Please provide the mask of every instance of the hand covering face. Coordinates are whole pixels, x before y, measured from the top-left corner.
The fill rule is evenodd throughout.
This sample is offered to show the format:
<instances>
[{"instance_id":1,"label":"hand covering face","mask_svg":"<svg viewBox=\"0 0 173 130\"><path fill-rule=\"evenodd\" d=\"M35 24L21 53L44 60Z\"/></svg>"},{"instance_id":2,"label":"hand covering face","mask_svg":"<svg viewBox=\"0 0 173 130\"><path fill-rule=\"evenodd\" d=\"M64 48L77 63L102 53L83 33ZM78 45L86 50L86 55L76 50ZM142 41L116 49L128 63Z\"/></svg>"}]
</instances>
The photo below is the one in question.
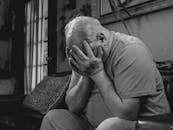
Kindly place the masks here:
<instances>
[{"instance_id":1,"label":"hand covering face","mask_svg":"<svg viewBox=\"0 0 173 130\"><path fill-rule=\"evenodd\" d=\"M82 43L84 48L86 52L86 55L80 48L75 45L72 46L72 48L69 53L70 53L69 60L71 66L73 70L85 76L89 76L90 77L96 74L104 69L103 60L102 62L103 51L101 46L100 45L97 49L97 52L96 57L94 54L89 44L87 44L89 43L85 41Z\"/></svg>"}]
</instances>

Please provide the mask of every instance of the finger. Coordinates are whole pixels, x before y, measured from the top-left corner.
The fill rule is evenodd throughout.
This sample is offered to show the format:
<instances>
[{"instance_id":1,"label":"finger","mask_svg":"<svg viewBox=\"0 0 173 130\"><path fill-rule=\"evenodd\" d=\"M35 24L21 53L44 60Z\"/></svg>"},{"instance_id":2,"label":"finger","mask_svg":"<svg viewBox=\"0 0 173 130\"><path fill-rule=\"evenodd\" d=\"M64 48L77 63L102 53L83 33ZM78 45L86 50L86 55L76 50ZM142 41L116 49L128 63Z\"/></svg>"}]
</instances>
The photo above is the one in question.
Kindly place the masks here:
<instances>
[{"instance_id":1,"label":"finger","mask_svg":"<svg viewBox=\"0 0 173 130\"><path fill-rule=\"evenodd\" d=\"M70 66L71 64L73 68L74 67L78 69L79 67L79 66L73 58L69 58Z\"/></svg>"},{"instance_id":2,"label":"finger","mask_svg":"<svg viewBox=\"0 0 173 130\"><path fill-rule=\"evenodd\" d=\"M87 42L85 41L84 40L83 44L87 54L87 56L92 57L94 56L94 54L91 48Z\"/></svg>"},{"instance_id":3,"label":"finger","mask_svg":"<svg viewBox=\"0 0 173 130\"><path fill-rule=\"evenodd\" d=\"M72 63L70 63L70 65L72 69L73 70L78 73L79 73L79 71L76 66Z\"/></svg>"},{"instance_id":4,"label":"finger","mask_svg":"<svg viewBox=\"0 0 173 130\"><path fill-rule=\"evenodd\" d=\"M97 56L98 58L102 58L103 56L103 50L101 46L99 46L97 52Z\"/></svg>"},{"instance_id":5,"label":"finger","mask_svg":"<svg viewBox=\"0 0 173 130\"><path fill-rule=\"evenodd\" d=\"M87 59L87 56L75 45L73 45L72 49L74 53L76 53L81 60L83 60Z\"/></svg>"},{"instance_id":6,"label":"finger","mask_svg":"<svg viewBox=\"0 0 173 130\"><path fill-rule=\"evenodd\" d=\"M97 56L98 50L99 49L95 48L93 50L94 55Z\"/></svg>"},{"instance_id":7,"label":"finger","mask_svg":"<svg viewBox=\"0 0 173 130\"><path fill-rule=\"evenodd\" d=\"M73 70L79 74L82 74L76 66L71 62L70 61L70 65L72 69Z\"/></svg>"},{"instance_id":8,"label":"finger","mask_svg":"<svg viewBox=\"0 0 173 130\"><path fill-rule=\"evenodd\" d=\"M81 60L77 54L73 52L70 53L71 58L75 60L78 64L83 64L82 60Z\"/></svg>"}]
</instances>

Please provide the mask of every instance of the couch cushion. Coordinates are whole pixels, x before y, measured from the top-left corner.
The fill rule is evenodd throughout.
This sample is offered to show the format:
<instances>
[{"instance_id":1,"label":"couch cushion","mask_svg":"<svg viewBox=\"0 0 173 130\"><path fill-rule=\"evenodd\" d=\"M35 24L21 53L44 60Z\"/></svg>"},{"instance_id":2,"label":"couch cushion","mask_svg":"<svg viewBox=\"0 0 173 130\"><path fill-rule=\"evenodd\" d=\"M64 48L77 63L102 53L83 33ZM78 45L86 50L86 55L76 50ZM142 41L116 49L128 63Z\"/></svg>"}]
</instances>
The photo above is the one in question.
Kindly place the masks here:
<instances>
[{"instance_id":1,"label":"couch cushion","mask_svg":"<svg viewBox=\"0 0 173 130\"><path fill-rule=\"evenodd\" d=\"M163 114L165 115L160 115L149 117L144 117L138 120L137 123L137 130L172 130L173 128L173 115L171 114Z\"/></svg>"},{"instance_id":2,"label":"couch cushion","mask_svg":"<svg viewBox=\"0 0 173 130\"><path fill-rule=\"evenodd\" d=\"M58 100L59 105L60 104L62 99L63 99L62 92L65 93L62 91L66 91L67 84L69 80L70 76L68 75L69 76L57 77L50 77L50 76L43 79L35 88L30 94L25 97L24 102L23 102L25 106L37 111L41 112L42 114L46 114L50 107L51 106L55 103L54 102ZM56 105L58 105L57 103Z\"/></svg>"},{"instance_id":3,"label":"couch cushion","mask_svg":"<svg viewBox=\"0 0 173 130\"><path fill-rule=\"evenodd\" d=\"M173 76L166 75L162 75L164 85L165 89L165 91L170 107L172 112L173 110Z\"/></svg>"},{"instance_id":4,"label":"couch cushion","mask_svg":"<svg viewBox=\"0 0 173 130\"><path fill-rule=\"evenodd\" d=\"M157 63L157 67L159 70L163 79L163 81L164 85L167 98L170 105L171 111L173 111L173 61L161 61L159 62L155 62Z\"/></svg>"}]
</instances>

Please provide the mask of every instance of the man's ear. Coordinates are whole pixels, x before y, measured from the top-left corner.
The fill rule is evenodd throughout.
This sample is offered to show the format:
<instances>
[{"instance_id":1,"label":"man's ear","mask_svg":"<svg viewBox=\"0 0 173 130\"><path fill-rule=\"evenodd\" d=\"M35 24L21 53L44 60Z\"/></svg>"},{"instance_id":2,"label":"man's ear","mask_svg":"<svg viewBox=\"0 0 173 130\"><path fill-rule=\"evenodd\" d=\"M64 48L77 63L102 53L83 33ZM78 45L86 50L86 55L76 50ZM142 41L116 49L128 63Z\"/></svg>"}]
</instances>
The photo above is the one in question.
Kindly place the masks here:
<instances>
[{"instance_id":1,"label":"man's ear","mask_svg":"<svg viewBox=\"0 0 173 130\"><path fill-rule=\"evenodd\" d=\"M98 33L96 37L98 41L105 42L106 38L104 34L102 33Z\"/></svg>"}]
</instances>

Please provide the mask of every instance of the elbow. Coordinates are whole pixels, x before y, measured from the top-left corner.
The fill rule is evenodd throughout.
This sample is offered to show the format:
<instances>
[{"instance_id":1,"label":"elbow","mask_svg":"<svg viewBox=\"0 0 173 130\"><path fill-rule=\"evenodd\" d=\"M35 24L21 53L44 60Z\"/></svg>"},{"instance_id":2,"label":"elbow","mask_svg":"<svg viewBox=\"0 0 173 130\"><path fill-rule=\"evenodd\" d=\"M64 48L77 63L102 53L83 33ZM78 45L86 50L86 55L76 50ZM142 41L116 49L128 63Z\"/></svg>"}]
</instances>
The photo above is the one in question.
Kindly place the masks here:
<instances>
[{"instance_id":1,"label":"elbow","mask_svg":"<svg viewBox=\"0 0 173 130\"><path fill-rule=\"evenodd\" d=\"M81 109L77 107L73 106L68 106L68 110L76 114L80 114L81 113Z\"/></svg>"},{"instance_id":2,"label":"elbow","mask_svg":"<svg viewBox=\"0 0 173 130\"><path fill-rule=\"evenodd\" d=\"M81 105L75 101L70 99L69 97L66 97L65 100L66 103L69 111L70 111L77 114L81 113L82 109Z\"/></svg>"},{"instance_id":3,"label":"elbow","mask_svg":"<svg viewBox=\"0 0 173 130\"><path fill-rule=\"evenodd\" d=\"M74 104L73 106L72 102L68 96L66 96L65 101L66 105L67 103L68 110L73 111L74 111Z\"/></svg>"},{"instance_id":4,"label":"elbow","mask_svg":"<svg viewBox=\"0 0 173 130\"><path fill-rule=\"evenodd\" d=\"M68 105L68 110L72 112L73 113L78 114L76 115L81 115L82 111L82 107L81 109L79 106L75 105Z\"/></svg>"},{"instance_id":5,"label":"elbow","mask_svg":"<svg viewBox=\"0 0 173 130\"><path fill-rule=\"evenodd\" d=\"M131 120L132 121L137 119L137 113L139 112L133 111L128 111L124 110L120 112L119 117L119 118L127 120Z\"/></svg>"},{"instance_id":6,"label":"elbow","mask_svg":"<svg viewBox=\"0 0 173 130\"><path fill-rule=\"evenodd\" d=\"M120 114L119 117L120 118L122 119L129 120L133 121L137 119L137 116L134 115L129 113L130 114L124 113L122 114Z\"/></svg>"}]
</instances>

